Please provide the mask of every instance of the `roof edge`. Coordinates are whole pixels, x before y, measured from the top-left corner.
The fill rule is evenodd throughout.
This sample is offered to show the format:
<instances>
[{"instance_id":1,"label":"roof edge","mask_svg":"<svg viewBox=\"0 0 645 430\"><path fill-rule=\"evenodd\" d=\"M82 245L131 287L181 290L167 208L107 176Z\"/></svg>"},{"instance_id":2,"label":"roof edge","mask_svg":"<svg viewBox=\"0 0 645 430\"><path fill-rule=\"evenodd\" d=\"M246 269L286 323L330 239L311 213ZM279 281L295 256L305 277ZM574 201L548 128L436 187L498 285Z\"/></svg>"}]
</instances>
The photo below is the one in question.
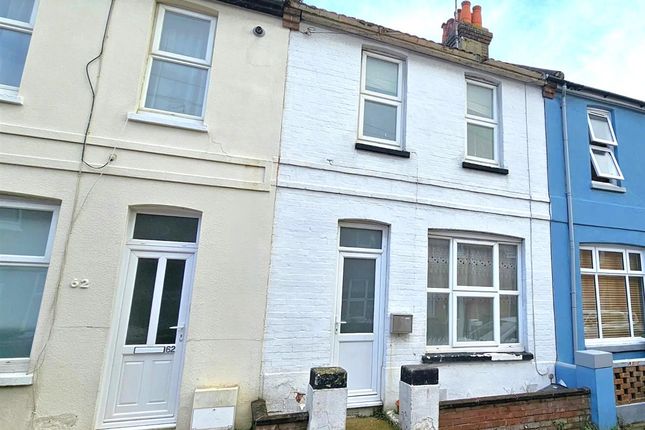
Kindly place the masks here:
<instances>
[{"instance_id":1,"label":"roof edge","mask_svg":"<svg viewBox=\"0 0 645 430\"><path fill-rule=\"evenodd\" d=\"M282 17L285 3L286 0L217 0L224 3L248 9L278 17ZM207 0L213 3L215 0Z\"/></svg>"}]
</instances>

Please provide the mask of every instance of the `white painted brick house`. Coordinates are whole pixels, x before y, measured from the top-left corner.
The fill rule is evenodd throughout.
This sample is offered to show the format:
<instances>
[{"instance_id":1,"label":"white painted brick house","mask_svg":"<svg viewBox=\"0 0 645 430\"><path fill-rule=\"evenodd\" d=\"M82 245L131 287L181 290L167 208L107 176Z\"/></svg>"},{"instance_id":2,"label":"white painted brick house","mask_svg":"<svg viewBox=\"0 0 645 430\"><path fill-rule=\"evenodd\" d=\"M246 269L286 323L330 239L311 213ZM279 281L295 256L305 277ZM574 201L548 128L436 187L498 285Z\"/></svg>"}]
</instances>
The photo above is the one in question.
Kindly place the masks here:
<instances>
[{"instance_id":1,"label":"white painted brick house","mask_svg":"<svg viewBox=\"0 0 645 430\"><path fill-rule=\"evenodd\" d=\"M270 410L298 411L297 393L305 393L310 367L337 364L349 371L350 406L393 405L398 398L398 383L401 364L438 363L442 396L449 399L522 392L547 386L555 357L549 235L549 210L543 102L538 74L486 58L487 53L465 52L294 2L284 18L291 26L286 90L263 357L263 394ZM412 315L411 333L392 333L391 314Z\"/></svg>"}]
</instances>

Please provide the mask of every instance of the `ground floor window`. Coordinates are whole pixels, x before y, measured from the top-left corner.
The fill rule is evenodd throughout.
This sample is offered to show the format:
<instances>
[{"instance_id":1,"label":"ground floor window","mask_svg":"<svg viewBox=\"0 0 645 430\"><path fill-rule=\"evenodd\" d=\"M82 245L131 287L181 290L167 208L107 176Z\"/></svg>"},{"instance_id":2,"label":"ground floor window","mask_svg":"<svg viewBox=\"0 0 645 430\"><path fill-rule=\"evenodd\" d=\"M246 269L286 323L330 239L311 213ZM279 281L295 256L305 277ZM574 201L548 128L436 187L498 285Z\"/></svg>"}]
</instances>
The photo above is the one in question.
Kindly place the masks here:
<instances>
[{"instance_id":1,"label":"ground floor window","mask_svg":"<svg viewBox=\"0 0 645 430\"><path fill-rule=\"evenodd\" d=\"M520 304L519 271L519 243L463 238L454 238L431 235L428 240L427 330L427 344L430 349L454 348L521 349L519 315Z\"/></svg>"},{"instance_id":2,"label":"ground floor window","mask_svg":"<svg viewBox=\"0 0 645 430\"><path fill-rule=\"evenodd\" d=\"M605 339L620 339L641 338L645 332L643 316L643 273L642 250L596 246L582 246L580 250L580 262L583 316L585 339L593 343Z\"/></svg>"},{"instance_id":3,"label":"ground floor window","mask_svg":"<svg viewBox=\"0 0 645 430\"><path fill-rule=\"evenodd\" d=\"M57 207L18 200L0 199L0 372L23 372L27 370L51 254L51 248L57 215Z\"/></svg>"}]
</instances>

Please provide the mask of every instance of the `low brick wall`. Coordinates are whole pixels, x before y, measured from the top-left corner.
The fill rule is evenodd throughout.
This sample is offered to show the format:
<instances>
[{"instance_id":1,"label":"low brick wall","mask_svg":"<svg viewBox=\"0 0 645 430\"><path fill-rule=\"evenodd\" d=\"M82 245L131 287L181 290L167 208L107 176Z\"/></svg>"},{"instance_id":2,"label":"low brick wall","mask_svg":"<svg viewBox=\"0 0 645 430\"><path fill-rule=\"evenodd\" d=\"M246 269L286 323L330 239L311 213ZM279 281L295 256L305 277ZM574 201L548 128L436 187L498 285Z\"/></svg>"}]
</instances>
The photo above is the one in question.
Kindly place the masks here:
<instances>
[{"instance_id":1,"label":"low brick wall","mask_svg":"<svg viewBox=\"0 0 645 430\"><path fill-rule=\"evenodd\" d=\"M515 430L526 429L581 429L590 418L589 399L589 389L562 389L559 390L458 400L444 401L440 402L439 424L441 429L470 430L501 429Z\"/></svg>"},{"instance_id":2,"label":"low brick wall","mask_svg":"<svg viewBox=\"0 0 645 430\"><path fill-rule=\"evenodd\" d=\"M614 379L616 399L617 405L622 405L645 402L645 362L632 365L619 367L614 367Z\"/></svg>"}]
</instances>

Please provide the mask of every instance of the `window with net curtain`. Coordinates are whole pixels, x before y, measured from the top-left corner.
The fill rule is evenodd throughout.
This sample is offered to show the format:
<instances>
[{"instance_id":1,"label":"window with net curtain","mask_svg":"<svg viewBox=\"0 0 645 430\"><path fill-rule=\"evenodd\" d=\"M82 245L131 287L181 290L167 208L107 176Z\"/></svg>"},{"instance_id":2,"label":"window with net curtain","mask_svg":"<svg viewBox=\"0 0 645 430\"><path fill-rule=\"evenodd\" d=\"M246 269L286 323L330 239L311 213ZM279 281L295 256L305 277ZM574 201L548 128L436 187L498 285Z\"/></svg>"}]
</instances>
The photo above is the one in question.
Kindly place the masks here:
<instances>
[{"instance_id":1,"label":"window with net curtain","mask_svg":"<svg viewBox=\"0 0 645 430\"><path fill-rule=\"evenodd\" d=\"M585 339L590 344L623 340L630 341L641 338L645 333L645 327L643 317L643 275L642 251L637 249L614 248L609 246L603 247L585 247L580 247L580 262L583 318Z\"/></svg>"},{"instance_id":2,"label":"window with net curtain","mask_svg":"<svg viewBox=\"0 0 645 430\"><path fill-rule=\"evenodd\" d=\"M520 349L519 303L520 295L518 271L519 247L518 243L510 243L430 236L428 242L427 333L427 345L432 349L467 347L477 347L509 349Z\"/></svg>"},{"instance_id":3,"label":"window with net curtain","mask_svg":"<svg viewBox=\"0 0 645 430\"><path fill-rule=\"evenodd\" d=\"M55 208L37 204L0 200L0 373L4 370L2 366L16 360L27 360L30 356L50 258L51 231L54 227L55 219ZM25 370L28 362L24 361L24 370L12 366L13 371Z\"/></svg>"},{"instance_id":4,"label":"window with net curtain","mask_svg":"<svg viewBox=\"0 0 645 430\"><path fill-rule=\"evenodd\" d=\"M215 18L161 5L158 12L148 70L147 87L144 92L143 107L148 110L158 111L198 119L203 117L209 74L211 66L215 24Z\"/></svg>"},{"instance_id":5,"label":"window with net curtain","mask_svg":"<svg viewBox=\"0 0 645 430\"><path fill-rule=\"evenodd\" d=\"M20 84L30 43L33 27L35 0L0 0L0 92L16 91Z\"/></svg>"}]
</instances>

